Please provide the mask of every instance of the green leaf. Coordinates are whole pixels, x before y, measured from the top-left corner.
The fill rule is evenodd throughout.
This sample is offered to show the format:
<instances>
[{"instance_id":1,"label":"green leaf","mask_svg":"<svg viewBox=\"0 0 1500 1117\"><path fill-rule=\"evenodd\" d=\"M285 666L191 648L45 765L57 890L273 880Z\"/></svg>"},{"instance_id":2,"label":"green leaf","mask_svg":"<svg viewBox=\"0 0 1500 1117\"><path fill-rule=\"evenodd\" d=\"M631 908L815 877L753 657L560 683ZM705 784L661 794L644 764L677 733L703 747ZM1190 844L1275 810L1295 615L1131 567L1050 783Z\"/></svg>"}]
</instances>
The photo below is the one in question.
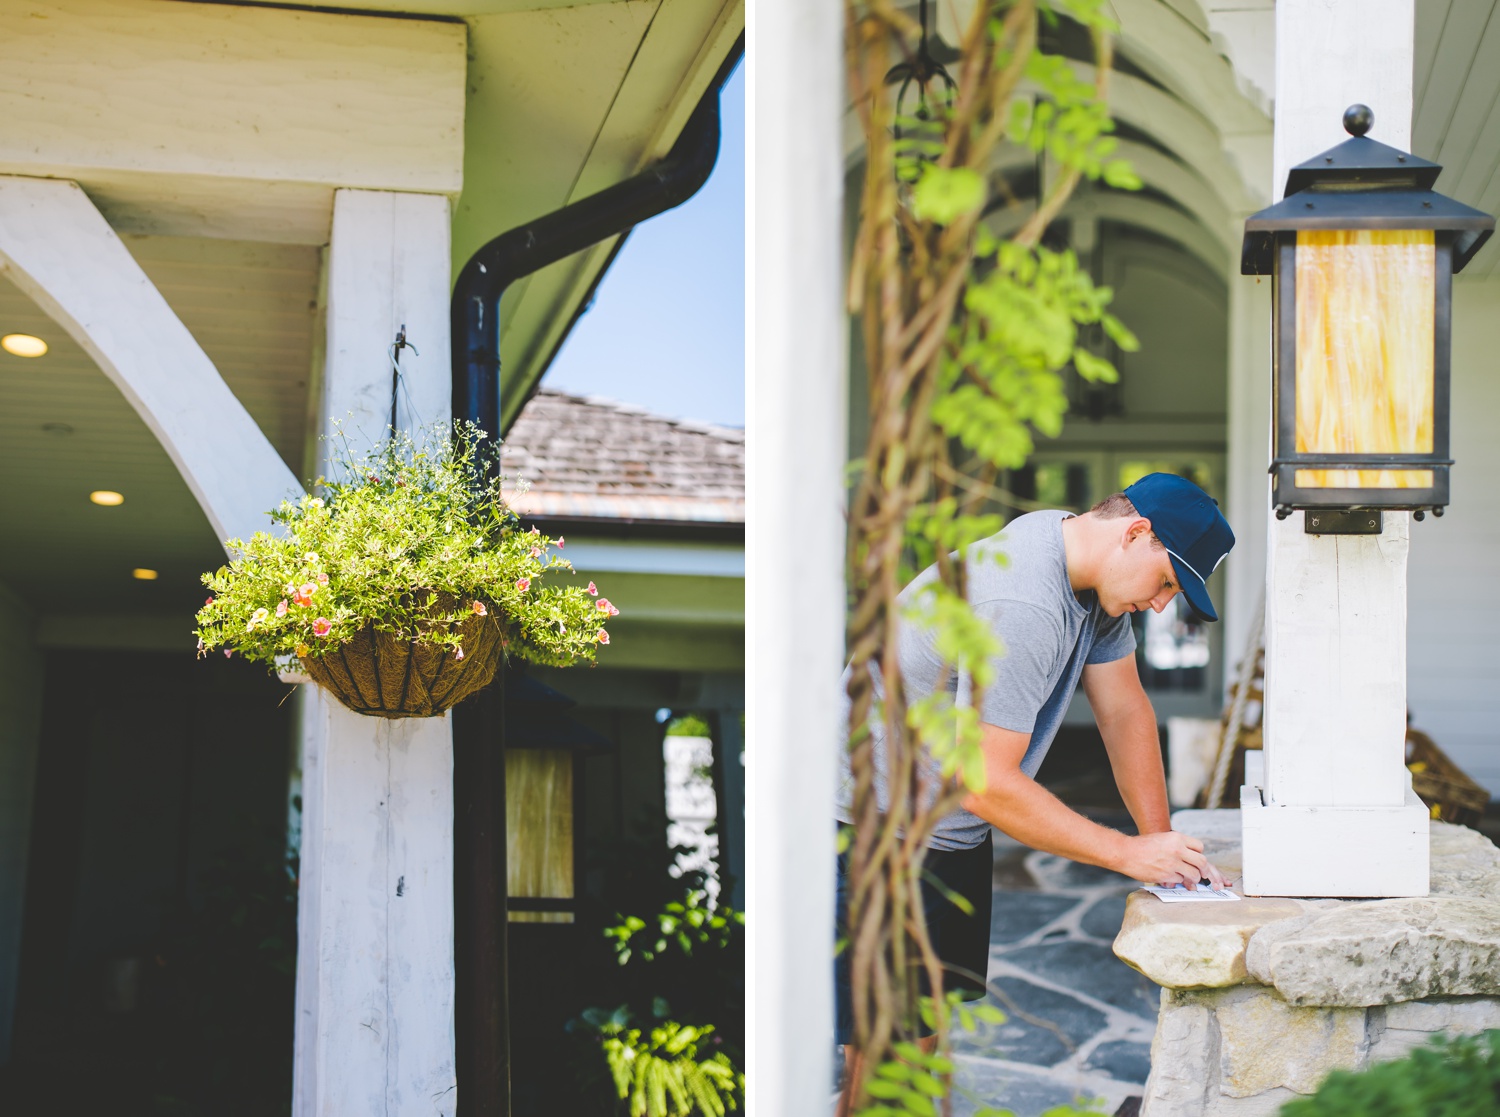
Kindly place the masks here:
<instances>
[{"instance_id":1,"label":"green leaf","mask_svg":"<svg viewBox=\"0 0 1500 1117\"><path fill-rule=\"evenodd\" d=\"M912 211L920 219L943 225L950 224L964 216L977 212L984 203L986 192L984 178L972 168L943 168L928 164L912 191Z\"/></svg>"},{"instance_id":2,"label":"green leaf","mask_svg":"<svg viewBox=\"0 0 1500 1117\"><path fill-rule=\"evenodd\" d=\"M1113 159L1103 165L1102 174L1103 181L1109 186L1120 190L1137 191L1143 188L1142 181L1127 161L1123 159Z\"/></svg>"},{"instance_id":3,"label":"green leaf","mask_svg":"<svg viewBox=\"0 0 1500 1117\"><path fill-rule=\"evenodd\" d=\"M1080 347L1075 349L1073 357L1075 366L1081 377L1087 381L1093 382L1116 383L1119 379L1119 373L1111 362Z\"/></svg>"},{"instance_id":4,"label":"green leaf","mask_svg":"<svg viewBox=\"0 0 1500 1117\"><path fill-rule=\"evenodd\" d=\"M972 916L974 912L974 905L965 896L949 887L939 878L929 870L923 869L921 874L924 881L937 890L942 897L966 915Z\"/></svg>"},{"instance_id":5,"label":"green leaf","mask_svg":"<svg viewBox=\"0 0 1500 1117\"><path fill-rule=\"evenodd\" d=\"M1100 319L1102 327L1111 340L1122 350L1126 352L1137 352L1140 348L1140 342L1132 332L1117 318L1105 312Z\"/></svg>"}]
</instances>

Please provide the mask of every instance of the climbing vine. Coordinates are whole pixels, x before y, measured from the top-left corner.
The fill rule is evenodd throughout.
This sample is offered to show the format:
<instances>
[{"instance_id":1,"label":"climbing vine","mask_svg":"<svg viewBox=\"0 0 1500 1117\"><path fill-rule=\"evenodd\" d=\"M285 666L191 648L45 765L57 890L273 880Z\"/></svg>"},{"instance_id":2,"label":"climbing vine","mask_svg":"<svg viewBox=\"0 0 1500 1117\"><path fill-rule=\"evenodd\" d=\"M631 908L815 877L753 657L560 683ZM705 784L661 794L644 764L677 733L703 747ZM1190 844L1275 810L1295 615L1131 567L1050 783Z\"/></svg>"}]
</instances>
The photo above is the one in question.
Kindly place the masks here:
<instances>
[{"instance_id":1,"label":"climbing vine","mask_svg":"<svg viewBox=\"0 0 1500 1117\"><path fill-rule=\"evenodd\" d=\"M1119 190L1141 185L1116 148L1106 104L1114 28L1104 0L977 0L962 31L950 80L933 76L924 27L889 0L846 0L846 58L853 105L864 132L866 159L848 286L849 308L861 331L868 375L869 431L850 506L848 568L853 825L843 834L850 853L849 926L855 1044L866 1056L854 1087L857 1111L873 1116L948 1112L949 1027L956 995L943 993L943 972L927 935L920 895L924 851L937 823L985 780L977 710L1004 648L966 602L967 546L999 530L1002 518L987 509L1000 470L1019 468L1033 449L1033 433L1058 434L1066 408L1065 369L1093 382L1118 379L1112 363L1082 344L1082 330L1097 327L1123 351L1136 348L1135 338L1107 309L1112 292L1096 284L1071 251L1046 248L1042 240L1078 184L1087 178ZM961 705L944 689L909 702L902 683L897 637L900 624L929 628L948 669L972 676L975 694ZM1035 204L1018 202L992 167L1005 144L1016 145L1053 169ZM1041 28L1064 18L1086 28L1093 45L1093 75L1086 79L1068 59L1038 49ZM915 568L934 562L939 576L904 608L896 598ZM877 801L872 724L883 728L887 803ZM937 1036L935 1051L916 1045L924 1012Z\"/></svg>"}]
</instances>

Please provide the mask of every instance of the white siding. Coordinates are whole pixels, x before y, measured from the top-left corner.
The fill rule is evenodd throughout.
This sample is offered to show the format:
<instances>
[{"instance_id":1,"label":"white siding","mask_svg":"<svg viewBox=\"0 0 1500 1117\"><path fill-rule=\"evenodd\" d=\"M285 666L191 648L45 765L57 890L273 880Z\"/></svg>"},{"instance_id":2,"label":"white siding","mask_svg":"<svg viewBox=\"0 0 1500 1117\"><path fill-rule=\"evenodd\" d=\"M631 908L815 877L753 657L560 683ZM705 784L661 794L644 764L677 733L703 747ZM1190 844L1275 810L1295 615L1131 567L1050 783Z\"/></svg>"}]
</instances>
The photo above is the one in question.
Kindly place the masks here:
<instances>
[{"instance_id":1,"label":"white siding","mask_svg":"<svg viewBox=\"0 0 1500 1117\"><path fill-rule=\"evenodd\" d=\"M1451 507L1444 518L1412 524L1409 577L1408 698L1414 726L1429 734L1454 760L1495 795L1500 795L1500 660L1495 651L1495 629L1500 626L1500 601L1496 595L1496 576L1500 569L1500 443L1495 427L1500 413L1500 381L1493 366L1500 351L1500 282L1472 282L1459 277L1454 292L1452 453L1454 458Z\"/></svg>"}]
</instances>

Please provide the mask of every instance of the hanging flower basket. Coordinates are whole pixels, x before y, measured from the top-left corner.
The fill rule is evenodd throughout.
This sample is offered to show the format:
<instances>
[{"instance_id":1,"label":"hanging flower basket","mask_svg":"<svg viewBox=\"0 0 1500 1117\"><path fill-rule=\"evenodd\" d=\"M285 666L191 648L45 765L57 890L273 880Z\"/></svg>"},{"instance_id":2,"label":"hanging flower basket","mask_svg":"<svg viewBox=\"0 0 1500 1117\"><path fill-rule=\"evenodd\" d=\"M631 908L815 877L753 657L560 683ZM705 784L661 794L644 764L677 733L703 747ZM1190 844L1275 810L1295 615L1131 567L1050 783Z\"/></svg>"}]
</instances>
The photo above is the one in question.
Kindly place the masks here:
<instances>
[{"instance_id":1,"label":"hanging flower basket","mask_svg":"<svg viewBox=\"0 0 1500 1117\"><path fill-rule=\"evenodd\" d=\"M283 534L258 533L248 542L229 540L231 564L203 577L212 594L197 615L200 656L216 649L284 669L295 658L307 676L356 713L390 718L438 716L491 682L504 654L558 667L594 659L598 645L610 642L604 623L619 612L593 585L578 585L561 553L565 541L520 529L503 501L497 469L482 435L469 427L420 447L401 434L367 457L336 462L341 480L317 482L322 495L285 502L271 515Z\"/></svg>"},{"instance_id":2,"label":"hanging flower basket","mask_svg":"<svg viewBox=\"0 0 1500 1117\"><path fill-rule=\"evenodd\" d=\"M461 659L441 647L401 638L366 625L345 643L319 657L302 660L304 672L347 707L360 714L392 718L436 716L491 683L503 655L501 627L492 616L473 616L456 626L465 654Z\"/></svg>"}]
</instances>

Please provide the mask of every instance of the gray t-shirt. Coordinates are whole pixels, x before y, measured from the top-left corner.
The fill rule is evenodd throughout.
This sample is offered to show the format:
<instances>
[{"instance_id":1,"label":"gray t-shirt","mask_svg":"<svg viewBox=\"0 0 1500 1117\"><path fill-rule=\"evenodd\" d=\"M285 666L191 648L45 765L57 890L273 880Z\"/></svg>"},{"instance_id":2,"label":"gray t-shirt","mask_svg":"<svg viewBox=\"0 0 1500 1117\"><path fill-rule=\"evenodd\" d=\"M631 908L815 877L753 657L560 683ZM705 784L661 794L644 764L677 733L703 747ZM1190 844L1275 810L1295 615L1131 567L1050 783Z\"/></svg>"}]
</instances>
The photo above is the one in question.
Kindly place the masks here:
<instances>
[{"instance_id":1,"label":"gray t-shirt","mask_svg":"<svg viewBox=\"0 0 1500 1117\"><path fill-rule=\"evenodd\" d=\"M995 681L983 691L980 721L1031 736L1021 769L1034 778L1060 725L1085 665L1111 662L1132 654L1136 646L1128 615L1112 618L1105 614L1092 591L1076 597L1068 581L1061 523L1070 515L1062 511L1039 511L1016 518L1000 533L974 545L969 552L968 593L971 607L1001 638L1006 652L996 661ZM959 705L971 705L972 682L967 674L945 669L930 632L903 620L899 638L899 654L909 704L929 694L943 682ZM930 847L944 851L980 845L990 830L987 822L961 807L945 818L936 829ZM842 822L852 822L853 783L847 749L840 748L841 775L835 816ZM877 765L877 795L882 811L886 806L882 726L872 718ZM935 566L921 573L900 595L903 602L937 577ZM849 716L848 670L840 682L845 724ZM1003 566L988 555L1000 550L1008 560Z\"/></svg>"}]
</instances>

